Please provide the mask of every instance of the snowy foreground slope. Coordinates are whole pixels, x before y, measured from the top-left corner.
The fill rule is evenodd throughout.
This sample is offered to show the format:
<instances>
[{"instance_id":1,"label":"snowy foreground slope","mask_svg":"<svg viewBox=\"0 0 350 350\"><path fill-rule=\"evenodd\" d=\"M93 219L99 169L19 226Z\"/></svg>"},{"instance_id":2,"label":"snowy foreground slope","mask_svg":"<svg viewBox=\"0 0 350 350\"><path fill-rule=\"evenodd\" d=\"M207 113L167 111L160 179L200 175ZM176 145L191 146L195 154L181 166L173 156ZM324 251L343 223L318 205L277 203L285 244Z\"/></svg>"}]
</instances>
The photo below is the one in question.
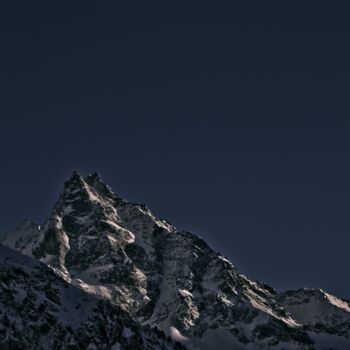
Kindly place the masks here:
<instances>
[{"instance_id":1,"label":"snowy foreground slope","mask_svg":"<svg viewBox=\"0 0 350 350\"><path fill-rule=\"evenodd\" d=\"M166 339L160 332L155 332L148 327L141 327L130 318L125 312L105 301L90 295L71 285L56 275L51 269L39 262L29 257L24 256L0 244L0 349L91 349L174 349L174 344Z\"/></svg>"},{"instance_id":2,"label":"snowy foreground slope","mask_svg":"<svg viewBox=\"0 0 350 350\"><path fill-rule=\"evenodd\" d=\"M180 232L168 222L156 218L145 205L127 202L112 192L95 173L83 179L76 171L67 181L58 201L42 227L28 220L4 237L3 243L24 254L34 257L50 267L54 273L78 290L102 299L120 309L138 324L160 330L190 349L350 349L350 307L348 302L317 290L300 290L279 294L265 284L247 279L225 258L213 250L200 238L189 232ZM81 307L85 310L84 302Z\"/></svg>"}]
</instances>

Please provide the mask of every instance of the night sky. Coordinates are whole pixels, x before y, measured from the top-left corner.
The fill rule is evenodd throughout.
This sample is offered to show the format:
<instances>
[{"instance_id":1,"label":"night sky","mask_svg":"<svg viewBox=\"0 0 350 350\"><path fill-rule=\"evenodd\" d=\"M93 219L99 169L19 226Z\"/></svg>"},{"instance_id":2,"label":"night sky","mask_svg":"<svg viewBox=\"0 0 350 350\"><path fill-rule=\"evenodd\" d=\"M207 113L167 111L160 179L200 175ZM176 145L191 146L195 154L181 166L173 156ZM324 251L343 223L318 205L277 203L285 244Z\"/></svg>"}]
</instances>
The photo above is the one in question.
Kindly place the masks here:
<instances>
[{"instance_id":1,"label":"night sky","mask_svg":"<svg viewBox=\"0 0 350 350\"><path fill-rule=\"evenodd\" d=\"M350 69L350 8L329 2L199 1L2 1L0 7L0 196L0 231L5 231L27 217L42 223L61 191L63 182L75 168L85 175L96 170L118 195L130 200L146 203L156 215L167 219L180 229L188 229L200 235L214 248L226 255L248 277L265 281L280 290L303 287L320 288L350 300L349 268L350 264L350 130L349 115Z\"/></svg>"}]
</instances>

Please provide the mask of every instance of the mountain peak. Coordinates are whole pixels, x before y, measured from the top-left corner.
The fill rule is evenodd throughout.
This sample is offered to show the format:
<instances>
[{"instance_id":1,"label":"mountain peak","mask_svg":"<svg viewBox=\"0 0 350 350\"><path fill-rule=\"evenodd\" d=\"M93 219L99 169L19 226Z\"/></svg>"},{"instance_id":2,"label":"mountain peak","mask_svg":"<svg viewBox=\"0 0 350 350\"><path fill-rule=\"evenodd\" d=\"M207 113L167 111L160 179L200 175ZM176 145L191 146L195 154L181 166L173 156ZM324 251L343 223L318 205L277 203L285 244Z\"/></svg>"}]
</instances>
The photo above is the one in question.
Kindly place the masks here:
<instances>
[{"instance_id":1,"label":"mountain peak","mask_svg":"<svg viewBox=\"0 0 350 350\"><path fill-rule=\"evenodd\" d=\"M104 198L110 200L122 199L113 192L110 187L103 182L100 175L96 171L90 174L84 178L77 170L74 170L65 182L63 192L61 193L60 202L68 200L69 201L73 201L73 199L88 199L93 200L99 197Z\"/></svg>"}]
</instances>

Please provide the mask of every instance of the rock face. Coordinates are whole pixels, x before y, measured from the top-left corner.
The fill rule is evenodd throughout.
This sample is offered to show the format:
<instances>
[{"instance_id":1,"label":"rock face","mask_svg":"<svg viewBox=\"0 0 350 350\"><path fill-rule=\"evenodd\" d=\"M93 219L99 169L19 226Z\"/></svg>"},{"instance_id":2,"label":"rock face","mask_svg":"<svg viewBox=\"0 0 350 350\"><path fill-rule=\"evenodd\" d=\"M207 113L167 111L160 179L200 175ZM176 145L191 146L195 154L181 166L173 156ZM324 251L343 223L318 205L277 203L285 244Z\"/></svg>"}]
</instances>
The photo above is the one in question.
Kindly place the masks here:
<instances>
[{"instance_id":1,"label":"rock face","mask_svg":"<svg viewBox=\"0 0 350 350\"><path fill-rule=\"evenodd\" d=\"M267 285L247 279L225 258L213 250L200 238L189 232L178 232L175 227L163 220L157 219L145 205L125 201L104 184L96 173L83 178L75 171L65 184L62 194L42 227L27 222L13 234L8 234L4 243L21 252L36 258L48 266L68 283L88 293L99 297L121 309L137 322L163 331L189 348L210 349L216 347L222 349L330 349L330 344L337 349L350 349L349 322L350 309L348 303L327 294L330 307L317 308L311 321L303 316L308 309L308 304L300 291L279 294ZM333 332L331 327L341 327L342 332ZM342 321L337 323L338 310ZM322 292L311 290L315 295Z\"/></svg>"},{"instance_id":2,"label":"rock face","mask_svg":"<svg viewBox=\"0 0 350 350\"><path fill-rule=\"evenodd\" d=\"M131 349L174 349L175 345L165 339L164 335L159 332L155 332L148 327L141 327L131 319L129 315L110 303L90 295L71 285L56 275L50 268L31 258L21 255L0 244L0 349L75 349Z\"/></svg>"}]
</instances>

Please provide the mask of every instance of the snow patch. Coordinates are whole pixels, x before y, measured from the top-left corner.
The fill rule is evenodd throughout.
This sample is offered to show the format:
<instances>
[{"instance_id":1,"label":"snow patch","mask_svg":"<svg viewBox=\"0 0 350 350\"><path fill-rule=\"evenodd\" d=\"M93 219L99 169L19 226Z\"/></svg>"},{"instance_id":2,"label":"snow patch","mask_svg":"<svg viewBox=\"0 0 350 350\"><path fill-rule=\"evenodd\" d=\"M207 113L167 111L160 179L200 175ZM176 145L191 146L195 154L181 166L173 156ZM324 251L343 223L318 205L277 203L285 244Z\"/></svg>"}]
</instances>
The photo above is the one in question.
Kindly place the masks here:
<instances>
[{"instance_id":1,"label":"snow patch","mask_svg":"<svg viewBox=\"0 0 350 350\"><path fill-rule=\"evenodd\" d=\"M179 289L178 291L181 296L186 297L193 297L193 295L187 290L183 289Z\"/></svg>"},{"instance_id":2,"label":"snow patch","mask_svg":"<svg viewBox=\"0 0 350 350\"><path fill-rule=\"evenodd\" d=\"M346 311L350 313L350 308L348 303L336 297L326 293L324 293L329 302L333 305Z\"/></svg>"},{"instance_id":3,"label":"snow patch","mask_svg":"<svg viewBox=\"0 0 350 350\"><path fill-rule=\"evenodd\" d=\"M176 328L172 326L171 328L170 326L169 332L172 339L179 342L186 342L190 339L182 335L180 331Z\"/></svg>"}]
</instances>

